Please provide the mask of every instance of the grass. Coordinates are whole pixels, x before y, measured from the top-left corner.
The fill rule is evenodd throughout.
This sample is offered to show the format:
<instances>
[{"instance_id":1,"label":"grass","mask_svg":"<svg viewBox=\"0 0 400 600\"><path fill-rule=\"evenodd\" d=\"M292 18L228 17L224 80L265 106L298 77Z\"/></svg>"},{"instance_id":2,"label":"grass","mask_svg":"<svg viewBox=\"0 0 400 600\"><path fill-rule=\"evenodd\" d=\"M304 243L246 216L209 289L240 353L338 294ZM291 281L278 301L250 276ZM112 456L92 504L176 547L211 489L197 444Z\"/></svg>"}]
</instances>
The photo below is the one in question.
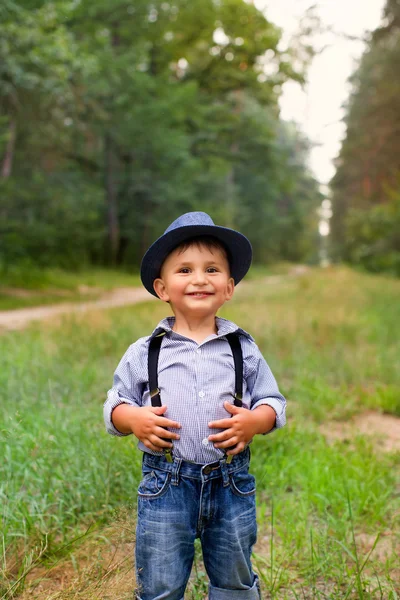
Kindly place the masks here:
<instances>
[{"instance_id":1,"label":"grass","mask_svg":"<svg viewBox=\"0 0 400 600\"><path fill-rule=\"evenodd\" d=\"M75 272L67 272L60 269L41 269L23 266L24 267L11 267L0 272L0 310L9 310L34 306L54 304L62 302L78 302L96 299L103 293L117 287L123 287L140 286L140 278L138 273L130 273L121 271L102 269L80 269Z\"/></svg>"},{"instance_id":2,"label":"grass","mask_svg":"<svg viewBox=\"0 0 400 600\"><path fill-rule=\"evenodd\" d=\"M140 273L102 269L79 269L75 272L68 272L55 268L40 269L36 267L24 265L20 267L16 266L0 271L0 310L10 310L35 306L57 304L61 302L79 302L97 299L103 293L117 287L141 287ZM295 266L289 263L278 263L268 266L254 266L249 275L249 280L256 280L269 275L287 275Z\"/></svg>"},{"instance_id":3,"label":"grass","mask_svg":"<svg viewBox=\"0 0 400 600\"><path fill-rule=\"evenodd\" d=\"M321 424L344 422L368 409L400 417L400 373L397 365L400 354L400 282L393 279L364 275L342 268L311 271L299 277L283 277L280 281L251 279L221 313L254 334L289 402L289 427L270 436L260 436L252 445L252 469L257 478L259 537L254 559L266 596L277 600L306 599L373 599L394 600L400 597L400 511L400 453L380 453L374 445L374 437L356 436L351 440L328 440L321 432ZM61 325L42 324L0 337L0 506L1 598L80 599L124 600L132 596L133 579L130 560L135 520L135 491L140 475L140 457L132 438L115 439L104 434L101 407L117 363L130 342L149 333L165 314L165 304L144 303L132 307L65 318ZM187 598L199 600L206 596L206 580L198 553Z\"/></svg>"}]
</instances>

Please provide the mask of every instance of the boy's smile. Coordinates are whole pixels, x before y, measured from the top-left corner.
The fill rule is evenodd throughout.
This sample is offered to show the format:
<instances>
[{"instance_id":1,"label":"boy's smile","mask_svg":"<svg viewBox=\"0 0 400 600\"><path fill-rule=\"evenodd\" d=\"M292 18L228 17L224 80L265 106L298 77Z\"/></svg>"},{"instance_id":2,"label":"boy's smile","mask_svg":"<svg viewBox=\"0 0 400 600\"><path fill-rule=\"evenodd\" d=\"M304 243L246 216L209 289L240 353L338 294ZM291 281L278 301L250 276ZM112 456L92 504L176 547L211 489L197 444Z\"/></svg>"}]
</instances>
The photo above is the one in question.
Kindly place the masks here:
<instances>
[{"instance_id":1,"label":"boy's smile","mask_svg":"<svg viewBox=\"0 0 400 600\"><path fill-rule=\"evenodd\" d=\"M173 251L167 258L162 266L160 278L156 279L154 283L154 289L161 299L170 303L177 320L181 317L185 319L214 317L219 308L232 297L234 289L234 282L230 275L229 263L224 253L218 248L209 248L202 244L193 243L187 248L183 250L179 248Z\"/></svg>"}]
</instances>

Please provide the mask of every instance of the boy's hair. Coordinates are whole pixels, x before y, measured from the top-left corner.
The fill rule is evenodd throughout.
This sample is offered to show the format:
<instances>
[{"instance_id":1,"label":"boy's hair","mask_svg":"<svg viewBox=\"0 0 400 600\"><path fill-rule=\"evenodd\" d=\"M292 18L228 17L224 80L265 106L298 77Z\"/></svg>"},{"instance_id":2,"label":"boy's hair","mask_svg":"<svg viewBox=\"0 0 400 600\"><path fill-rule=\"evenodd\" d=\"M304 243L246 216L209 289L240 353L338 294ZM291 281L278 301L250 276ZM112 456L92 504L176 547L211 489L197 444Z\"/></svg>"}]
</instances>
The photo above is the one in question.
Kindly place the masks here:
<instances>
[{"instance_id":1,"label":"boy's hair","mask_svg":"<svg viewBox=\"0 0 400 600\"><path fill-rule=\"evenodd\" d=\"M178 250L180 254L181 253L193 246L201 247L202 246L208 249L212 254L214 250L219 250L227 260L230 267L231 263L229 252L225 245L221 241L214 237L209 235L204 235L191 238L184 241L174 248L174 251Z\"/></svg>"}]
</instances>

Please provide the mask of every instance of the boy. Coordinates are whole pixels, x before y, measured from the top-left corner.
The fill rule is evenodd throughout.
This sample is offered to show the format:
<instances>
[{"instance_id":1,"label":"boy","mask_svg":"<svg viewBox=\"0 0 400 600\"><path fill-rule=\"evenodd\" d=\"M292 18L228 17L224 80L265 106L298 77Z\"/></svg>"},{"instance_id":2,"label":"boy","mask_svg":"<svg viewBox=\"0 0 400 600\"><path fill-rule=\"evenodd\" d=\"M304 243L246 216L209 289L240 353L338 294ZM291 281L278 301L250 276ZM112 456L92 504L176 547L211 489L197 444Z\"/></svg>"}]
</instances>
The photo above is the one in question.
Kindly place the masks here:
<instances>
[{"instance_id":1,"label":"boy","mask_svg":"<svg viewBox=\"0 0 400 600\"><path fill-rule=\"evenodd\" d=\"M161 321L150 337L142 338L128 348L115 373L113 386L104 405L106 428L113 435L135 435L143 452L143 478L138 489L138 514L136 544L137 600L183 600L193 560L195 538L200 537L205 565L210 580L208 600L255 600L260 598L259 584L250 562L251 551L256 539L255 493L254 478L248 472L250 454L248 446L254 435L267 433L285 424L285 399L280 393L272 374L251 336L231 322L216 316L218 309L232 297L235 285L242 279L250 267L252 255L251 243L239 232L215 225L207 213L193 212L180 216L149 249L143 259L141 269L142 282L148 291L170 305L174 315ZM157 370L159 383L155 390L149 389L148 357L150 340L162 337ZM228 335L233 333L240 339L243 373L242 390L237 394L237 366ZM162 406L152 407L150 395L161 398ZM235 405L241 398L242 406Z\"/></svg>"}]
</instances>

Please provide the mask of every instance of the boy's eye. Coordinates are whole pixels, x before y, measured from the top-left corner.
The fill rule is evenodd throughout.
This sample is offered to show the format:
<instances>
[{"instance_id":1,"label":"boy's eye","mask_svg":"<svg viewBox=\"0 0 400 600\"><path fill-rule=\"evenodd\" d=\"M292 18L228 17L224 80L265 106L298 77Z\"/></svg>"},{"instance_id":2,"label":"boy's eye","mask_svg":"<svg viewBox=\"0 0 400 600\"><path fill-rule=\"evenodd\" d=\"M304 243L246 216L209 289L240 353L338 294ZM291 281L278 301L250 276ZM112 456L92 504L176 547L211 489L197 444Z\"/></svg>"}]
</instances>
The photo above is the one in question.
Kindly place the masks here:
<instances>
[{"instance_id":1,"label":"boy's eye","mask_svg":"<svg viewBox=\"0 0 400 600\"><path fill-rule=\"evenodd\" d=\"M189 273L190 271L190 269L186 267L184 268L182 268L178 271L181 273Z\"/></svg>"},{"instance_id":2,"label":"boy's eye","mask_svg":"<svg viewBox=\"0 0 400 600\"><path fill-rule=\"evenodd\" d=\"M213 267L209 267L207 270L208 273L215 273L217 272L217 268Z\"/></svg>"}]
</instances>

